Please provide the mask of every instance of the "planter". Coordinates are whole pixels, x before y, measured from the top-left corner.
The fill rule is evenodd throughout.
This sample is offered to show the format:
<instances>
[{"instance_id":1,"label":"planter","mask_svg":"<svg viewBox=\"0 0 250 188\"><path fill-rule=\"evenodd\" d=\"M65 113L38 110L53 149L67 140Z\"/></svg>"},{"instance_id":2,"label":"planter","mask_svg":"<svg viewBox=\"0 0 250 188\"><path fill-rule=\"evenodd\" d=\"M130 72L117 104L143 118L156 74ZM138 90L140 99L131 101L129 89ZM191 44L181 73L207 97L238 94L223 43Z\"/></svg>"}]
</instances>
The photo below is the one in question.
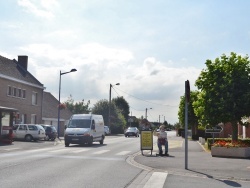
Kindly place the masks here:
<instances>
[{"instance_id":1,"label":"planter","mask_svg":"<svg viewBox=\"0 0 250 188\"><path fill-rule=\"evenodd\" d=\"M211 147L211 155L214 157L221 157L238 158L250 158L250 147L241 147L243 148L237 147L228 148L226 147Z\"/></svg>"}]
</instances>

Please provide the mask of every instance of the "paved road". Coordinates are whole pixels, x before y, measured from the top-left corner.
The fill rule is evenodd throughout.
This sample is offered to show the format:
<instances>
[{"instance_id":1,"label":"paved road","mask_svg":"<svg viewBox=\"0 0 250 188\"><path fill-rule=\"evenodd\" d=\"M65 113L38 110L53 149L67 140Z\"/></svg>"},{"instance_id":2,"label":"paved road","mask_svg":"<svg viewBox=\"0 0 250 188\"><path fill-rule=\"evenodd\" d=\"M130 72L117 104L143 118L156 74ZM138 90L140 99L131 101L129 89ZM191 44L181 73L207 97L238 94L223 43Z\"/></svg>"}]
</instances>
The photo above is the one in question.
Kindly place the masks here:
<instances>
[{"instance_id":1,"label":"paved road","mask_svg":"<svg viewBox=\"0 0 250 188\"><path fill-rule=\"evenodd\" d=\"M0 146L0 187L9 188L28 188L51 187L55 188L84 187L104 188L117 187L122 188L127 186L142 170L127 164L126 161L127 157L137 152L139 147L139 138L126 138L123 136L107 137L103 145L95 144L91 147L75 145L70 145L70 147L65 147L63 142L59 142L54 145L54 142L28 142L14 142L14 144L10 146Z\"/></svg>"}]
</instances>

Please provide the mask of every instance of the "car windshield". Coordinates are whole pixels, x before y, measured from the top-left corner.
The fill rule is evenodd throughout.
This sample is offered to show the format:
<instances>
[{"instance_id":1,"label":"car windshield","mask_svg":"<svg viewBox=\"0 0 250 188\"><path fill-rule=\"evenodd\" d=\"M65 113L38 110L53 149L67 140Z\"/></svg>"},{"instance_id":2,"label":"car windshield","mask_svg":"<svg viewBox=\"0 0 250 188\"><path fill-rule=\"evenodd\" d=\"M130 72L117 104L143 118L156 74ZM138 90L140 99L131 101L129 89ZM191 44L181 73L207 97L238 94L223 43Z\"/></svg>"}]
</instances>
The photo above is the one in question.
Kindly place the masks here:
<instances>
[{"instance_id":1,"label":"car windshield","mask_svg":"<svg viewBox=\"0 0 250 188\"><path fill-rule=\"evenodd\" d=\"M137 129L134 127L129 127L128 130L135 131Z\"/></svg>"},{"instance_id":2,"label":"car windshield","mask_svg":"<svg viewBox=\"0 0 250 188\"><path fill-rule=\"evenodd\" d=\"M70 121L68 127L69 128L90 128L91 121L89 120L91 119L74 119Z\"/></svg>"}]
</instances>

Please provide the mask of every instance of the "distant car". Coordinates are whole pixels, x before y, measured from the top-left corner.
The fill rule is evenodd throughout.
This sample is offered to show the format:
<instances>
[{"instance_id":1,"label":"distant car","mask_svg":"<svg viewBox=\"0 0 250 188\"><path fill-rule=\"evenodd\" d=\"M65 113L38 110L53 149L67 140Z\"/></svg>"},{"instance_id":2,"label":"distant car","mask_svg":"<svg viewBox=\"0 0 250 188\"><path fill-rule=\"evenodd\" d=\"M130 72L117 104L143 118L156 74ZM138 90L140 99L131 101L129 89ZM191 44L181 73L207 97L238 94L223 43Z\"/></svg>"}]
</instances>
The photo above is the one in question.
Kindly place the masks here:
<instances>
[{"instance_id":1,"label":"distant car","mask_svg":"<svg viewBox=\"0 0 250 188\"><path fill-rule=\"evenodd\" d=\"M45 140L52 140L52 141L56 139L57 137L57 132L56 128L52 125L41 125L45 130L46 135Z\"/></svg>"},{"instance_id":2,"label":"distant car","mask_svg":"<svg viewBox=\"0 0 250 188\"><path fill-rule=\"evenodd\" d=\"M128 127L128 128L125 132L124 134L126 138L127 137L132 136L139 137L139 131L137 127Z\"/></svg>"},{"instance_id":3,"label":"distant car","mask_svg":"<svg viewBox=\"0 0 250 188\"><path fill-rule=\"evenodd\" d=\"M111 133L109 127L108 126L104 126L104 129L105 135L109 135Z\"/></svg>"},{"instance_id":4,"label":"distant car","mask_svg":"<svg viewBox=\"0 0 250 188\"><path fill-rule=\"evenodd\" d=\"M33 141L40 140L44 140L44 139L46 136L44 128L40 125L34 124L17 124L13 126L13 138L16 139L24 139L26 141L30 141L35 140Z\"/></svg>"}]
</instances>

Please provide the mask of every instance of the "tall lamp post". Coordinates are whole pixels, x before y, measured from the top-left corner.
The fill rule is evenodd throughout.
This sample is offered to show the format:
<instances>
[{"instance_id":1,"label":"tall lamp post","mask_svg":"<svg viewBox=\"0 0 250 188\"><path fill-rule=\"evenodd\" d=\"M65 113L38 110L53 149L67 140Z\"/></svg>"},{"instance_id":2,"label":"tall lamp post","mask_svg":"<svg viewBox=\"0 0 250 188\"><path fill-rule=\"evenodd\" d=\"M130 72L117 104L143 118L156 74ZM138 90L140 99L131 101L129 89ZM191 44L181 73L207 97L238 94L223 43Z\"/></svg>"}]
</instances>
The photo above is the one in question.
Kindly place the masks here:
<instances>
[{"instance_id":1,"label":"tall lamp post","mask_svg":"<svg viewBox=\"0 0 250 188\"><path fill-rule=\"evenodd\" d=\"M146 107L145 118L146 120L147 118L147 111L148 109ZM153 108L148 108L151 109Z\"/></svg>"},{"instance_id":2,"label":"tall lamp post","mask_svg":"<svg viewBox=\"0 0 250 188\"><path fill-rule=\"evenodd\" d=\"M110 116L111 106L111 89L113 86L114 85L110 84L109 97L109 117L108 115L109 126L111 129L111 120ZM120 83L116 83L115 85L120 85Z\"/></svg>"},{"instance_id":3,"label":"tall lamp post","mask_svg":"<svg viewBox=\"0 0 250 188\"><path fill-rule=\"evenodd\" d=\"M59 139L60 131L60 103L61 105L60 100L61 84L61 76L65 74L72 73L70 72L75 72L78 70L74 69L70 69L72 70L68 72L61 72L61 69L60 71L59 86L59 96L58 111L58 137Z\"/></svg>"}]
</instances>

